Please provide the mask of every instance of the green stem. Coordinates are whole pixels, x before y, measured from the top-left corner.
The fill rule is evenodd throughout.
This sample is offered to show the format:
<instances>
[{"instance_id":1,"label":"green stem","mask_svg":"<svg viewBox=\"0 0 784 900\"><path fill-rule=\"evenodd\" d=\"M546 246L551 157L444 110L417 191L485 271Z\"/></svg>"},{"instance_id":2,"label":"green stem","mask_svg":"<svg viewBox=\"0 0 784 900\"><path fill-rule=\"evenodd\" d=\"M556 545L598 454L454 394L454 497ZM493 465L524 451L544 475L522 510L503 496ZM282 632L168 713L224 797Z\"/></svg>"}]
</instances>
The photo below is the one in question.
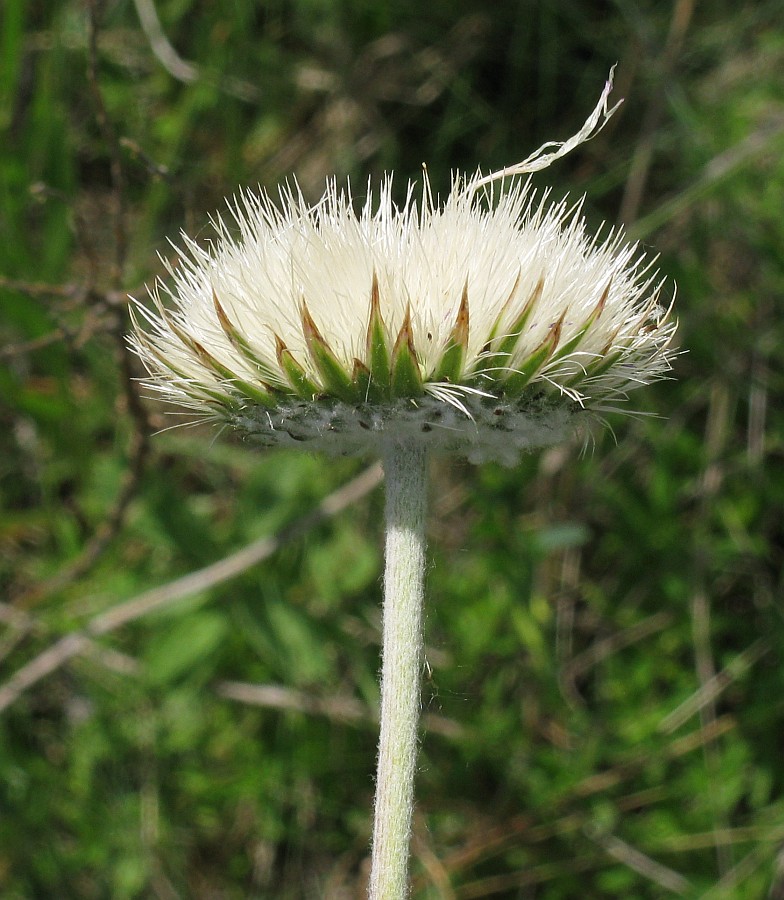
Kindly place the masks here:
<instances>
[{"instance_id":1,"label":"green stem","mask_svg":"<svg viewBox=\"0 0 784 900\"><path fill-rule=\"evenodd\" d=\"M383 638L381 686L381 716L371 873L369 889L369 900L402 900L408 896L408 866L420 706L420 686L422 651L422 615L424 591L426 487L426 452L421 445L389 441L384 451L386 498L386 557L384 581Z\"/></svg>"}]
</instances>

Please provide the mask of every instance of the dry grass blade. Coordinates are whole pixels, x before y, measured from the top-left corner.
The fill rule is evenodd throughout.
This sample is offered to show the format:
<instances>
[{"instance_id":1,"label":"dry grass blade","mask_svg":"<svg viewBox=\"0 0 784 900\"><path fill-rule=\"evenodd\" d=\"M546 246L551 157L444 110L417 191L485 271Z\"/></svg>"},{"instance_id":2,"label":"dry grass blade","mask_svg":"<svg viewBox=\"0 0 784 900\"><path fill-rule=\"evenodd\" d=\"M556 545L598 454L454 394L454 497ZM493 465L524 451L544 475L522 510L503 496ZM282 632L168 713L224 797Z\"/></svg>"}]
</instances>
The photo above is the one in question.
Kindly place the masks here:
<instances>
[{"instance_id":1,"label":"dry grass blade","mask_svg":"<svg viewBox=\"0 0 784 900\"><path fill-rule=\"evenodd\" d=\"M356 478L324 499L313 512L273 536L262 538L219 561L157 588L150 590L95 617L87 623L81 631L66 635L17 671L0 689L0 712L8 708L27 690L86 649L93 639L109 633L152 612L193 594L212 588L238 575L272 555L284 544L302 535L324 520L335 515L367 494L382 481L381 465L374 465L369 467Z\"/></svg>"},{"instance_id":2,"label":"dry grass blade","mask_svg":"<svg viewBox=\"0 0 784 900\"><path fill-rule=\"evenodd\" d=\"M224 698L255 706L300 712L325 717L332 720L362 726L375 727L379 713L353 697L349 695L322 697L280 685L256 684L228 681L221 681L215 687L216 694ZM425 731L451 739L462 738L465 734L464 729L456 722L439 715L425 714L422 718L422 725Z\"/></svg>"},{"instance_id":3,"label":"dry grass blade","mask_svg":"<svg viewBox=\"0 0 784 900\"><path fill-rule=\"evenodd\" d=\"M597 834L593 829L584 829L587 836L601 847L606 854L667 891L682 896L688 893L691 887L688 880L680 874L656 861L646 854L612 834Z\"/></svg>"},{"instance_id":4,"label":"dry grass blade","mask_svg":"<svg viewBox=\"0 0 784 900\"><path fill-rule=\"evenodd\" d=\"M771 650L771 644L767 639L761 638L737 656L728 666L701 684L700 688L662 720L658 730L665 734L671 734L709 703L713 702L724 690L736 681Z\"/></svg>"}]
</instances>

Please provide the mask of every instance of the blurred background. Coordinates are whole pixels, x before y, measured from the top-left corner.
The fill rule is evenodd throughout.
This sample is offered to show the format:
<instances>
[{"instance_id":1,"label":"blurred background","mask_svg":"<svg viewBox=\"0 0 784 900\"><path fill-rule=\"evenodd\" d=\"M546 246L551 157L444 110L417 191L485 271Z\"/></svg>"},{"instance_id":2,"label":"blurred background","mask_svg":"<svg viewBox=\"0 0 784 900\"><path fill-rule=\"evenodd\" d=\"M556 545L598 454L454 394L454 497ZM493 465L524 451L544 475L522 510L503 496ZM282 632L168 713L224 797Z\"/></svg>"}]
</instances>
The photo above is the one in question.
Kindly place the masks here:
<instances>
[{"instance_id":1,"label":"blurred background","mask_svg":"<svg viewBox=\"0 0 784 900\"><path fill-rule=\"evenodd\" d=\"M557 196L586 194L588 227L621 224L658 259L680 321L675 378L635 394L634 406L654 415L613 419L584 453L580 442L528 457L514 470L433 460L424 709L413 853L414 898L784 898L784 698L782 596L784 281L784 24L780 0L499 0L210 2L206 0L3 0L0 42L0 888L3 898L361 898L364 892L375 764L382 495L373 461L328 460L304 454L259 452L209 428L163 430L179 420L143 397L136 360L126 350L127 293L142 297L181 228L206 240L209 218L239 186L275 186L293 174L314 201L328 176L349 177L360 200L368 178L394 168L400 195L426 162L435 191L448 191L451 170L489 170L519 161L544 142L574 134L594 105L612 64L623 105L599 136L534 180Z\"/></svg>"}]
</instances>

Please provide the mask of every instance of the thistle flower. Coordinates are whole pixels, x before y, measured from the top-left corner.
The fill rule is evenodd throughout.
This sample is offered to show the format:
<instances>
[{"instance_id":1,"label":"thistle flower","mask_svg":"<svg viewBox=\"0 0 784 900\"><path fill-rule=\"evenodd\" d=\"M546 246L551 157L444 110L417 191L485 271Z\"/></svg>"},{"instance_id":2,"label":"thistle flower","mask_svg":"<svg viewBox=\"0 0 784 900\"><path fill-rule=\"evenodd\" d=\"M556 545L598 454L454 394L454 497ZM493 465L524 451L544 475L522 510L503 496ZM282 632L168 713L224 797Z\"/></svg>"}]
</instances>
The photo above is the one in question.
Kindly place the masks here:
<instances>
[{"instance_id":1,"label":"thistle flower","mask_svg":"<svg viewBox=\"0 0 784 900\"><path fill-rule=\"evenodd\" d=\"M486 176L455 175L446 201L434 202L425 170L420 197L411 185L402 207L392 201L392 177L383 179L376 199L370 186L360 213L355 212L350 191L330 182L320 202L309 207L296 186L281 190L279 207L265 194L241 193L230 205L233 229L220 216L213 221L218 241L205 247L184 235L180 267L170 270L173 311L163 305L160 285L153 290L156 312L136 306L150 330L136 326L133 343L152 377L150 385L167 400L196 409L203 418L227 421L266 445L296 445L356 454L378 446L386 434L407 435L443 451L514 463L522 450L559 440L574 424L574 413L622 408L629 390L659 378L669 367L669 344L674 327L659 302L661 284L644 254L618 231L589 237L579 204L554 203L517 177L496 191L498 181L542 168L588 137L606 120L609 82L601 101L579 134L547 154L548 144L520 165Z\"/></svg>"},{"instance_id":2,"label":"thistle flower","mask_svg":"<svg viewBox=\"0 0 784 900\"><path fill-rule=\"evenodd\" d=\"M181 265L170 269L172 310L162 303L160 284L152 292L156 310L137 304L132 343L150 373L149 385L167 400L195 409L201 417L230 423L265 445L290 445L350 454L375 449L383 458L387 504L379 754L370 885L370 900L398 900L408 895L407 869L416 758L425 556L426 458L430 448L512 464L525 449L556 442L568 434L581 412L593 414L621 406L632 389L661 377L670 367L673 324L659 302L662 285L646 256L617 231L594 237L587 235L579 204L553 203L518 177L544 168L598 131L613 111L607 109L612 73L599 102L581 130L566 142L545 145L519 165L487 175L455 175L444 203L433 200L426 172L420 194L410 187L403 206L394 205L390 176L356 213L349 190L330 182L321 201L309 207L296 186L281 190L279 207L265 194L243 193L230 204L233 227L216 218L217 242L205 247L184 235Z\"/></svg>"}]
</instances>

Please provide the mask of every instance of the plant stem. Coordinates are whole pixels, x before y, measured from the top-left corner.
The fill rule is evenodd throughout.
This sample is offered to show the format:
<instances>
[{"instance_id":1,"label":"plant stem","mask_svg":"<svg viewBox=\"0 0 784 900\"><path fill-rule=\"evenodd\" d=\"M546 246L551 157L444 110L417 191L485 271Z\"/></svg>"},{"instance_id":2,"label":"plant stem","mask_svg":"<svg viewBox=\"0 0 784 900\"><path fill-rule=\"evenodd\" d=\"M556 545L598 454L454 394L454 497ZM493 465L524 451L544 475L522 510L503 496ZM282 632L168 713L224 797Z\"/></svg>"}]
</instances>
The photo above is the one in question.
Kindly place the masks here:
<instances>
[{"instance_id":1,"label":"plant stem","mask_svg":"<svg viewBox=\"0 0 784 900\"><path fill-rule=\"evenodd\" d=\"M381 714L371 874L369 889L369 900L401 900L408 896L408 866L420 706L420 685L422 650L422 615L424 591L426 487L426 451L421 445L390 441L384 449L383 460L386 490L386 556L384 582L381 694Z\"/></svg>"}]
</instances>

